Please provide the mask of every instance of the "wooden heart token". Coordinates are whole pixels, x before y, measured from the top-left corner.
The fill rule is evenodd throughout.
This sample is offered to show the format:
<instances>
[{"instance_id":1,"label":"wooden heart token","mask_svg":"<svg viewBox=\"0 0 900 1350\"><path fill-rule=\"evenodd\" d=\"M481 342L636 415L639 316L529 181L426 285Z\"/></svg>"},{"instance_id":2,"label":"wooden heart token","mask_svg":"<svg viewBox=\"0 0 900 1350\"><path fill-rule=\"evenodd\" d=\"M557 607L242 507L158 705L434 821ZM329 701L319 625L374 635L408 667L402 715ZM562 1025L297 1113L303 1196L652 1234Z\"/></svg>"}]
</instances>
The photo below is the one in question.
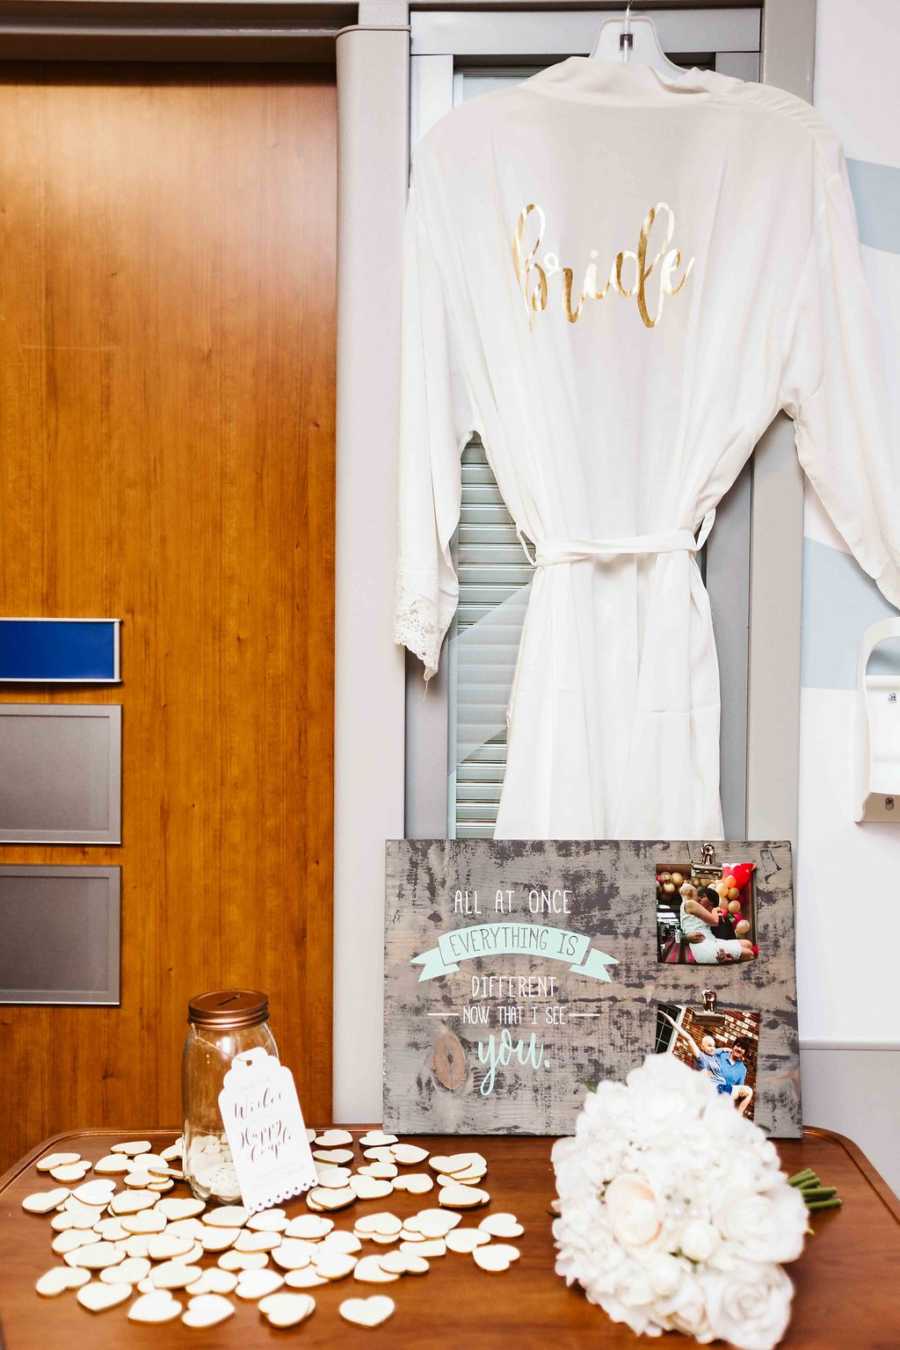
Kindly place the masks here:
<instances>
[{"instance_id":1,"label":"wooden heart token","mask_svg":"<svg viewBox=\"0 0 900 1350\"><path fill-rule=\"evenodd\" d=\"M249 1217L249 1212L245 1207L236 1205L220 1206L203 1214L203 1222L211 1226L218 1227L238 1228L243 1227Z\"/></svg>"},{"instance_id":2,"label":"wooden heart token","mask_svg":"<svg viewBox=\"0 0 900 1350\"><path fill-rule=\"evenodd\" d=\"M22 1208L28 1212L36 1214L46 1214L56 1209L66 1201L70 1194L69 1188L60 1187L54 1189L34 1193L25 1197L21 1203Z\"/></svg>"},{"instance_id":3,"label":"wooden heart token","mask_svg":"<svg viewBox=\"0 0 900 1350\"><path fill-rule=\"evenodd\" d=\"M218 1257L217 1265L222 1269L229 1271L252 1271L261 1269L268 1265L268 1254L263 1252L249 1253L244 1253L229 1249Z\"/></svg>"},{"instance_id":4,"label":"wooden heart token","mask_svg":"<svg viewBox=\"0 0 900 1350\"><path fill-rule=\"evenodd\" d=\"M35 1163L36 1171L43 1172L49 1172L58 1167L77 1163L81 1161L81 1154L68 1152L55 1152L44 1156Z\"/></svg>"},{"instance_id":5,"label":"wooden heart token","mask_svg":"<svg viewBox=\"0 0 900 1350\"><path fill-rule=\"evenodd\" d=\"M188 1295L197 1296L204 1294L217 1294L224 1295L232 1292L236 1286L238 1277L235 1273L214 1267L204 1269L200 1278L185 1288Z\"/></svg>"},{"instance_id":6,"label":"wooden heart token","mask_svg":"<svg viewBox=\"0 0 900 1350\"><path fill-rule=\"evenodd\" d=\"M380 1161L393 1162L394 1160L392 1148L385 1146L380 1147L373 1147L364 1149L364 1155L366 1159L374 1161Z\"/></svg>"},{"instance_id":7,"label":"wooden heart token","mask_svg":"<svg viewBox=\"0 0 900 1350\"><path fill-rule=\"evenodd\" d=\"M116 1143L110 1147L110 1152L116 1154L123 1154L131 1157L143 1153L148 1153L152 1151L152 1145L150 1141L143 1140Z\"/></svg>"},{"instance_id":8,"label":"wooden heart token","mask_svg":"<svg viewBox=\"0 0 900 1350\"><path fill-rule=\"evenodd\" d=\"M459 1209L468 1209L488 1204L491 1198L489 1193L474 1186L455 1184L445 1185L439 1192L438 1199L440 1205L448 1208Z\"/></svg>"},{"instance_id":9,"label":"wooden heart token","mask_svg":"<svg viewBox=\"0 0 900 1350\"><path fill-rule=\"evenodd\" d=\"M247 1221L247 1228L255 1231L281 1233L288 1227L288 1220L285 1210L281 1208L263 1210L250 1216Z\"/></svg>"},{"instance_id":10,"label":"wooden heart token","mask_svg":"<svg viewBox=\"0 0 900 1350\"><path fill-rule=\"evenodd\" d=\"M301 1214L290 1221L284 1232L284 1237L304 1239L310 1241L317 1241L331 1233L335 1226L333 1220L315 1215Z\"/></svg>"},{"instance_id":11,"label":"wooden heart token","mask_svg":"<svg viewBox=\"0 0 900 1350\"><path fill-rule=\"evenodd\" d=\"M166 1290L157 1290L138 1297L128 1310L128 1319L136 1322L154 1324L164 1323L173 1320L179 1316L183 1305Z\"/></svg>"},{"instance_id":12,"label":"wooden heart token","mask_svg":"<svg viewBox=\"0 0 900 1350\"><path fill-rule=\"evenodd\" d=\"M132 1161L132 1168L157 1173L161 1175L168 1176L171 1170L168 1161L161 1154L145 1153Z\"/></svg>"},{"instance_id":13,"label":"wooden heart token","mask_svg":"<svg viewBox=\"0 0 900 1350\"><path fill-rule=\"evenodd\" d=\"M157 1201L157 1210L169 1220L176 1220L194 1217L204 1213L206 1206L204 1201L193 1198L167 1198ZM204 1215L204 1222L213 1221L211 1215ZM239 1226L238 1224L229 1222L229 1226ZM247 1211L241 1211L245 1216ZM214 1215L220 1211L213 1211Z\"/></svg>"},{"instance_id":14,"label":"wooden heart token","mask_svg":"<svg viewBox=\"0 0 900 1350\"><path fill-rule=\"evenodd\" d=\"M287 1270L300 1269L308 1265L316 1248L315 1244L303 1239L282 1238L280 1245L272 1252L272 1258L279 1267Z\"/></svg>"},{"instance_id":15,"label":"wooden heart token","mask_svg":"<svg viewBox=\"0 0 900 1350\"><path fill-rule=\"evenodd\" d=\"M358 1217L355 1224L355 1232L357 1236L383 1235L394 1236L400 1233L403 1226L402 1220L390 1212L378 1212Z\"/></svg>"},{"instance_id":16,"label":"wooden heart token","mask_svg":"<svg viewBox=\"0 0 900 1350\"><path fill-rule=\"evenodd\" d=\"M80 1162L59 1165L50 1170L50 1176L58 1182L69 1184L81 1181L91 1169L91 1163L85 1160Z\"/></svg>"},{"instance_id":17,"label":"wooden heart token","mask_svg":"<svg viewBox=\"0 0 900 1350\"><path fill-rule=\"evenodd\" d=\"M285 1276L285 1285L295 1289L307 1289L325 1285L329 1282L317 1273L311 1264L305 1268L289 1271Z\"/></svg>"},{"instance_id":18,"label":"wooden heart token","mask_svg":"<svg viewBox=\"0 0 900 1350\"><path fill-rule=\"evenodd\" d=\"M375 1161L359 1167L356 1175L366 1176L384 1180L392 1180L398 1176L398 1168L395 1163L383 1161Z\"/></svg>"},{"instance_id":19,"label":"wooden heart token","mask_svg":"<svg viewBox=\"0 0 900 1350\"><path fill-rule=\"evenodd\" d=\"M283 1276L276 1271L269 1269L242 1271L235 1289L236 1296L244 1300L254 1301L271 1294L282 1286L284 1281Z\"/></svg>"},{"instance_id":20,"label":"wooden heart token","mask_svg":"<svg viewBox=\"0 0 900 1350\"><path fill-rule=\"evenodd\" d=\"M146 1209L167 1203L171 1204L178 1203L173 1201L159 1201L158 1195L151 1190L126 1190L113 1195L109 1203L110 1212L118 1216L135 1214L142 1210ZM90 1182L88 1186L105 1184L98 1182Z\"/></svg>"},{"instance_id":21,"label":"wooden heart token","mask_svg":"<svg viewBox=\"0 0 900 1350\"><path fill-rule=\"evenodd\" d=\"M378 1258L383 1270L399 1275L407 1274L418 1275L427 1273L430 1268L428 1260L417 1253L409 1252L404 1252L398 1249Z\"/></svg>"},{"instance_id":22,"label":"wooden heart token","mask_svg":"<svg viewBox=\"0 0 900 1350\"><path fill-rule=\"evenodd\" d=\"M222 1323L235 1313L234 1305L225 1297L211 1292L191 1297L186 1310L182 1316L183 1325L195 1328L210 1328Z\"/></svg>"},{"instance_id":23,"label":"wooden heart token","mask_svg":"<svg viewBox=\"0 0 900 1350\"><path fill-rule=\"evenodd\" d=\"M116 1265L122 1261L126 1255L123 1245L102 1241L86 1245L68 1253L63 1257L67 1265L93 1270L97 1270Z\"/></svg>"},{"instance_id":24,"label":"wooden heart token","mask_svg":"<svg viewBox=\"0 0 900 1350\"><path fill-rule=\"evenodd\" d=\"M150 1276L154 1287L161 1290L181 1289L195 1282L202 1274L201 1268L195 1265L189 1265L179 1260L170 1260L162 1263L154 1268Z\"/></svg>"},{"instance_id":25,"label":"wooden heart token","mask_svg":"<svg viewBox=\"0 0 900 1350\"><path fill-rule=\"evenodd\" d=\"M280 1328L289 1328L303 1321L315 1311L316 1304L314 1298L307 1294L278 1292L263 1297L258 1304L260 1311L271 1325Z\"/></svg>"},{"instance_id":26,"label":"wooden heart token","mask_svg":"<svg viewBox=\"0 0 900 1350\"><path fill-rule=\"evenodd\" d=\"M63 1256L67 1253L75 1250L80 1247L96 1243L98 1236L93 1229L81 1229L71 1228L58 1234L51 1243L51 1249L57 1254Z\"/></svg>"},{"instance_id":27,"label":"wooden heart token","mask_svg":"<svg viewBox=\"0 0 900 1350\"><path fill-rule=\"evenodd\" d=\"M308 1192L306 1198L307 1204L314 1208L327 1211L334 1211L342 1209L355 1202L358 1196L357 1188L353 1185L338 1189L331 1189L323 1187L318 1187ZM377 1186L387 1186L389 1194L390 1183L376 1183L366 1178L361 1180ZM375 1198L375 1195L365 1195L358 1198ZM361 1179L354 1177L350 1181L355 1182Z\"/></svg>"},{"instance_id":28,"label":"wooden heart token","mask_svg":"<svg viewBox=\"0 0 900 1350\"><path fill-rule=\"evenodd\" d=\"M167 1221L164 1215L160 1213L154 1208L146 1207L135 1213L126 1213L116 1220L127 1233L134 1234L152 1235L162 1233L167 1227Z\"/></svg>"},{"instance_id":29,"label":"wooden heart token","mask_svg":"<svg viewBox=\"0 0 900 1350\"><path fill-rule=\"evenodd\" d=\"M352 1173L348 1168L325 1165L317 1165L317 1173L318 1185L331 1189L340 1189L345 1187L349 1184Z\"/></svg>"},{"instance_id":30,"label":"wooden heart token","mask_svg":"<svg viewBox=\"0 0 900 1350\"><path fill-rule=\"evenodd\" d=\"M334 1230L324 1238L320 1245L324 1248L348 1254L357 1253L361 1248L361 1243L359 1237L345 1230Z\"/></svg>"},{"instance_id":31,"label":"wooden heart token","mask_svg":"<svg viewBox=\"0 0 900 1350\"><path fill-rule=\"evenodd\" d=\"M165 1230L171 1237L189 1237L194 1241L199 1242L213 1230L196 1218L189 1218L185 1219L175 1220L168 1223ZM235 1232L240 1230L231 1230Z\"/></svg>"},{"instance_id":32,"label":"wooden heart token","mask_svg":"<svg viewBox=\"0 0 900 1350\"><path fill-rule=\"evenodd\" d=\"M312 1155L316 1161L331 1165L341 1165L352 1162L354 1156L353 1149L339 1148L337 1149L314 1149Z\"/></svg>"},{"instance_id":33,"label":"wooden heart token","mask_svg":"<svg viewBox=\"0 0 900 1350\"><path fill-rule=\"evenodd\" d=\"M160 1184L160 1178L154 1173L136 1169L131 1169L123 1178L123 1182L124 1186L130 1189L147 1189L152 1185Z\"/></svg>"},{"instance_id":34,"label":"wooden heart token","mask_svg":"<svg viewBox=\"0 0 900 1350\"><path fill-rule=\"evenodd\" d=\"M152 1235L148 1244L147 1255L154 1261L169 1261L183 1257L194 1248L194 1240L189 1235L179 1236L163 1232Z\"/></svg>"},{"instance_id":35,"label":"wooden heart token","mask_svg":"<svg viewBox=\"0 0 900 1350\"><path fill-rule=\"evenodd\" d=\"M447 1250L460 1254L470 1254L478 1247L488 1244L491 1240L490 1234L479 1229L471 1228L459 1228L448 1233L445 1239Z\"/></svg>"},{"instance_id":36,"label":"wooden heart token","mask_svg":"<svg viewBox=\"0 0 900 1350\"><path fill-rule=\"evenodd\" d=\"M318 1274L330 1281L336 1281L344 1278L354 1271L357 1261L354 1255L340 1252L322 1245L312 1258L313 1264Z\"/></svg>"},{"instance_id":37,"label":"wooden heart token","mask_svg":"<svg viewBox=\"0 0 900 1350\"><path fill-rule=\"evenodd\" d=\"M519 1222L514 1214L503 1212L495 1212L483 1218L479 1224L479 1229L493 1237L505 1239L517 1238L524 1233L524 1228Z\"/></svg>"},{"instance_id":38,"label":"wooden heart token","mask_svg":"<svg viewBox=\"0 0 900 1350\"><path fill-rule=\"evenodd\" d=\"M381 1180L368 1176L360 1175L356 1173L350 1177L350 1189L357 1199L366 1200L384 1198L393 1191L393 1183L388 1180Z\"/></svg>"},{"instance_id":39,"label":"wooden heart token","mask_svg":"<svg viewBox=\"0 0 900 1350\"><path fill-rule=\"evenodd\" d=\"M441 1238L431 1238L417 1242L401 1241L398 1251L406 1255L414 1255L421 1258L430 1259L441 1257L445 1255L447 1250L445 1239Z\"/></svg>"},{"instance_id":40,"label":"wooden heart token","mask_svg":"<svg viewBox=\"0 0 900 1350\"><path fill-rule=\"evenodd\" d=\"M270 1251L279 1246L282 1240L281 1233L263 1232L258 1232L246 1229L242 1229L234 1243L235 1250L245 1252L255 1252Z\"/></svg>"},{"instance_id":41,"label":"wooden heart token","mask_svg":"<svg viewBox=\"0 0 900 1350\"><path fill-rule=\"evenodd\" d=\"M403 1166L415 1165L428 1159L429 1153L427 1149L411 1144L399 1142L391 1146L390 1151L396 1163Z\"/></svg>"},{"instance_id":42,"label":"wooden heart token","mask_svg":"<svg viewBox=\"0 0 900 1350\"><path fill-rule=\"evenodd\" d=\"M353 1298L344 1300L339 1306L338 1312L345 1320L361 1327L374 1328L386 1321L396 1311L394 1300L386 1296L371 1296L367 1298Z\"/></svg>"},{"instance_id":43,"label":"wooden heart token","mask_svg":"<svg viewBox=\"0 0 900 1350\"><path fill-rule=\"evenodd\" d=\"M131 1285L136 1285L149 1276L151 1269L151 1263L147 1258L126 1257L123 1261L115 1265L102 1269L99 1274L100 1281L104 1283L121 1283Z\"/></svg>"},{"instance_id":44,"label":"wooden heart token","mask_svg":"<svg viewBox=\"0 0 900 1350\"><path fill-rule=\"evenodd\" d=\"M396 1274L383 1269L378 1256L370 1255L359 1258L355 1263L353 1274L355 1280L366 1283L380 1283L393 1282L400 1277Z\"/></svg>"},{"instance_id":45,"label":"wooden heart token","mask_svg":"<svg viewBox=\"0 0 900 1350\"><path fill-rule=\"evenodd\" d=\"M56 1297L66 1291L77 1288L87 1283L90 1279L90 1272L86 1270L64 1266L56 1266L45 1272L35 1283L36 1292L41 1296L49 1298Z\"/></svg>"},{"instance_id":46,"label":"wooden heart token","mask_svg":"<svg viewBox=\"0 0 900 1350\"><path fill-rule=\"evenodd\" d=\"M424 1173L408 1173L398 1175L394 1182L394 1190L405 1191L414 1195L424 1194L432 1190L434 1183L431 1177Z\"/></svg>"},{"instance_id":47,"label":"wooden heart token","mask_svg":"<svg viewBox=\"0 0 900 1350\"><path fill-rule=\"evenodd\" d=\"M324 1148L340 1147L352 1144L354 1138L350 1132L342 1129L330 1129L314 1137L314 1141L317 1147Z\"/></svg>"},{"instance_id":48,"label":"wooden heart token","mask_svg":"<svg viewBox=\"0 0 900 1350\"><path fill-rule=\"evenodd\" d=\"M493 1242L487 1245L476 1248L472 1253L473 1260L481 1269L490 1273L501 1273L507 1270L514 1261L519 1259L520 1253L518 1248L507 1244Z\"/></svg>"},{"instance_id":49,"label":"wooden heart token","mask_svg":"<svg viewBox=\"0 0 900 1350\"><path fill-rule=\"evenodd\" d=\"M360 1137L359 1142L362 1147L384 1147L396 1144L399 1142L397 1135L381 1132L383 1131L373 1130Z\"/></svg>"},{"instance_id":50,"label":"wooden heart token","mask_svg":"<svg viewBox=\"0 0 900 1350\"><path fill-rule=\"evenodd\" d=\"M458 1226L461 1221L461 1216L446 1209L439 1209L430 1208L421 1211L405 1220L404 1226L410 1230L420 1232L426 1237L431 1238L444 1237L452 1229Z\"/></svg>"},{"instance_id":51,"label":"wooden heart token","mask_svg":"<svg viewBox=\"0 0 900 1350\"><path fill-rule=\"evenodd\" d=\"M78 1303L83 1307L93 1312L105 1311L126 1301L132 1295L132 1285L125 1283L102 1283L98 1281L92 1281L79 1288L76 1295Z\"/></svg>"},{"instance_id":52,"label":"wooden heart token","mask_svg":"<svg viewBox=\"0 0 900 1350\"><path fill-rule=\"evenodd\" d=\"M245 1230L240 1228L229 1228L201 1225L203 1231L197 1239L205 1251L216 1253L222 1252L233 1246L237 1239Z\"/></svg>"},{"instance_id":53,"label":"wooden heart token","mask_svg":"<svg viewBox=\"0 0 900 1350\"><path fill-rule=\"evenodd\" d=\"M475 1153L452 1155L431 1155L428 1161L428 1165L434 1172L452 1175L474 1171L484 1173L487 1169L487 1163L482 1155Z\"/></svg>"},{"instance_id":54,"label":"wooden heart token","mask_svg":"<svg viewBox=\"0 0 900 1350\"><path fill-rule=\"evenodd\" d=\"M109 1154L99 1159L94 1165L94 1172L101 1175L108 1175L127 1174L131 1169L131 1163L129 1158L124 1155Z\"/></svg>"}]
</instances>

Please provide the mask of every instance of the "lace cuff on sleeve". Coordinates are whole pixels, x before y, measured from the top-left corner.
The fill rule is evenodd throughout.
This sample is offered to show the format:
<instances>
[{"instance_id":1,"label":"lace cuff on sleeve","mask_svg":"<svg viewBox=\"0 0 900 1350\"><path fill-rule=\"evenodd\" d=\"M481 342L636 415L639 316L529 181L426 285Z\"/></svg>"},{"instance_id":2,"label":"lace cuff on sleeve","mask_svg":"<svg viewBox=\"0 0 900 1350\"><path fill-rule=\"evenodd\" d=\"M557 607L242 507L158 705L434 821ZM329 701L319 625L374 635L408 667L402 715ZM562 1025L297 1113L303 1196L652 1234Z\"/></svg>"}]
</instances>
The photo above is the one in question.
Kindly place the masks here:
<instances>
[{"instance_id":1,"label":"lace cuff on sleeve","mask_svg":"<svg viewBox=\"0 0 900 1350\"><path fill-rule=\"evenodd\" d=\"M401 572L397 580L394 625L394 640L407 648L423 663L426 683L436 674L439 664L441 647L455 607L455 601L443 607L433 594L426 594L422 586L422 578Z\"/></svg>"}]
</instances>

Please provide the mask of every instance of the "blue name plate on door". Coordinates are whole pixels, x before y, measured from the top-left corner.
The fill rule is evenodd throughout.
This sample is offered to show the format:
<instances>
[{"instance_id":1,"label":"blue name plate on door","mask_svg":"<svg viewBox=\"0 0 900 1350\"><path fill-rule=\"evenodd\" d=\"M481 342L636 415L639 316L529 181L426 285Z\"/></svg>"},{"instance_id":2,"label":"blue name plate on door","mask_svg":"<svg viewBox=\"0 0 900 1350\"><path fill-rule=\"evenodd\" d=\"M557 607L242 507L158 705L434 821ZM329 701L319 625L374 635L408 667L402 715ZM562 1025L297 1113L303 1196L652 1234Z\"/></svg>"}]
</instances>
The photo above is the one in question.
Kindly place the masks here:
<instances>
[{"instance_id":1,"label":"blue name plate on door","mask_svg":"<svg viewBox=\"0 0 900 1350\"><path fill-rule=\"evenodd\" d=\"M119 619L44 619L0 618L0 683L116 683L120 682L119 663Z\"/></svg>"}]
</instances>

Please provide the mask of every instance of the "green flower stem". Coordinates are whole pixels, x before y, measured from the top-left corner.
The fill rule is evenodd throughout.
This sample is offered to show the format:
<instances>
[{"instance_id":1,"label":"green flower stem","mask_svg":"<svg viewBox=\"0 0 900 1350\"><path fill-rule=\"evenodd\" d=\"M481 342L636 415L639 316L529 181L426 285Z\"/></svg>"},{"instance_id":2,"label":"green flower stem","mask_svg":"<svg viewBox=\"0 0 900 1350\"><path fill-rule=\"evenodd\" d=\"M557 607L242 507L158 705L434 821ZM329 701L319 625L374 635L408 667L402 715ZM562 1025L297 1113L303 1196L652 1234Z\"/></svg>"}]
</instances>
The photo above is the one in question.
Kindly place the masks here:
<instances>
[{"instance_id":1,"label":"green flower stem","mask_svg":"<svg viewBox=\"0 0 900 1350\"><path fill-rule=\"evenodd\" d=\"M830 1199L837 1195L837 1190L833 1187L822 1187L818 1187L807 1189L803 1191L804 1199L808 1205L817 1201Z\"/></svg>"},{"instance_id":2,"label":"green flower stem","mask_svg":"<svg viewBox=\"0 0 900 1350\"><path fill-rule=\"evenodd\" d=\"M811 1211L823 1210L837 1208L842 1206L842 1201L839 1196L835 1195L834 1197L822 1200L815 1200L809 1203L807 1207Z\"/></svg>"}]
</instances>

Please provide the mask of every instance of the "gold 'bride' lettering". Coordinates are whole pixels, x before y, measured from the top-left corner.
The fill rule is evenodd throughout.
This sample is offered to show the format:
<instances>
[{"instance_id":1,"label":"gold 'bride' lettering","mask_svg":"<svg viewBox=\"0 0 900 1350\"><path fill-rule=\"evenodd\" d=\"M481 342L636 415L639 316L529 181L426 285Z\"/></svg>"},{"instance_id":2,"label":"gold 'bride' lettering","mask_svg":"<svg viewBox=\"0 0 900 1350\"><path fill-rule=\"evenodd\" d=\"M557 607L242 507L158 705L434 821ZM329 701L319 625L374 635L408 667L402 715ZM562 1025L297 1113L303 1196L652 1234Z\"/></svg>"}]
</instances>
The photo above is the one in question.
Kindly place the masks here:
<instances>
[{"instance_id":1,"label":"gold 'bride' lettering","mask_svg":"<svg viewBox=\"0 0 900 1350\"><path fill-rule=\"evenodd\" d=\"M672 246L676 214L666 202L659 202L648 210L641 227L637 251L621 250L613 257L603 286L598 286L597 250L591 250L580 293L574 296L574 269L562 265L555 254L548 252L540 256L546 223L545 213L539 205L531 203L522 208L516 223L513 240L513 259L517 280L530 316L546 310L549 303L551 278L558 273L562 276L562 303L567 320L574 324L581 318L586 300L604 300L611 289L626 299L635 299L642 322L649 328L655 327L661 318L666 297L677 295L685 285L694 265L693 256L678 277L678 271L682 266L682 250ZM665 234L657 251L650 257L651 236L662 219L665 223ZM654 271L658 271L659 285L655 309L649 301L648 283ZM626 265L634 279L630 286L624 278ZM532 243L527 242L536 227Z\"/></svg>"}]
</instances>

